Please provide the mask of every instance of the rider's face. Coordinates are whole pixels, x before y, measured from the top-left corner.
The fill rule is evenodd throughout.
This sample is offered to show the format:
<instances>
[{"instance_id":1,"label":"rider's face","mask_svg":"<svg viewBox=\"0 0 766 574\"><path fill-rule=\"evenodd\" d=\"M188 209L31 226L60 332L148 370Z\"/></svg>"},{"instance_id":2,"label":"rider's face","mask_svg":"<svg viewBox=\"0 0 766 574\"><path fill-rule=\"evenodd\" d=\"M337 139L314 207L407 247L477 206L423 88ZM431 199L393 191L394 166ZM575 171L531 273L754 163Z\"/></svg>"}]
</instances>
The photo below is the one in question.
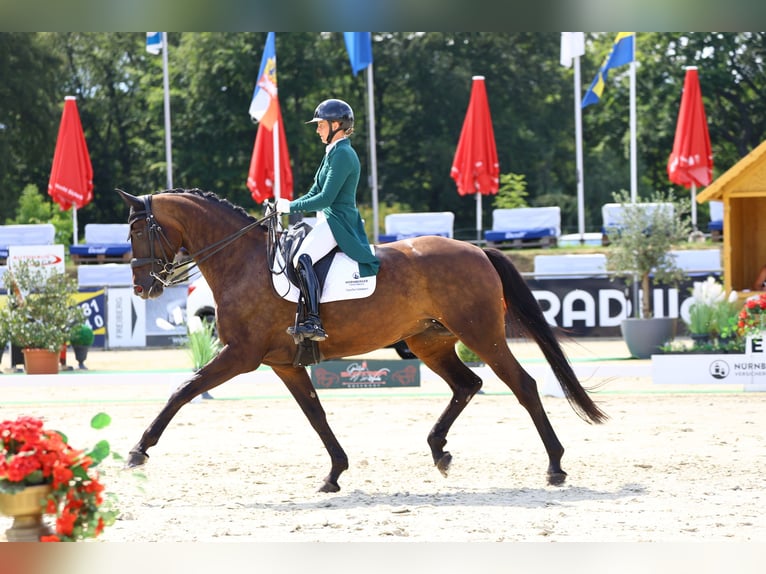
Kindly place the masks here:
<instances>
[{"instance_id":1,"label":"rider's face","mask_svg":"<svg viewBox=\"0 0 766 574\"><path fill-rule=\"evenodd\" d=\"M330 131L330 122L326 120L321 121L317 122L316 132L319 136L322 142L329 143L327 141L327 137Z\"/></svg>"},{"instance_id":2,"label":"rider's face","mask_svg":"<svg viewBox=\"0 0 766 574\"><path fill-rule=\"evenodd\" d=\"M326 137L329 131L329 121L323 120L316 123L316 132L320 137L323 142L326 141Z\"/></svg>"}]
</instances>

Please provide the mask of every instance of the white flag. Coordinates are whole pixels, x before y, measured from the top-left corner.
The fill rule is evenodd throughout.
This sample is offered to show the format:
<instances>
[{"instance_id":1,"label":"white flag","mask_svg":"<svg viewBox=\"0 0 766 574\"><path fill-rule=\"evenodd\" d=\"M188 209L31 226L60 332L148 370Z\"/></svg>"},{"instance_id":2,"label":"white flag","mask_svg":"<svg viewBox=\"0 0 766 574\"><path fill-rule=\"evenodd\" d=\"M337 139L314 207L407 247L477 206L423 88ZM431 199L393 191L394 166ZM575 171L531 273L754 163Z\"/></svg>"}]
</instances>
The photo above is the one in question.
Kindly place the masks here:
<instances>
[{"instance_id":1,"label":"white flag","mask_svg":"<svg viewBox=\"0 0 766 574\"><path fill-rule=\"evenodd\" d=\"M146 50L153 55L157 55L161 53L163 47L162 38L162 32L146 32Z\"/></svg>"},{"instance_id":2,"label":"white flag","mask_svg":"<svg viewBox=\"0 0 766 574\"><path fill-rule=\"evenodd\" d=\"M571 67L573 58L584 55L585 51L585 47L584 32L561 32L561 47L560 62L562 66Z\"/></svg>"}]
</instances>

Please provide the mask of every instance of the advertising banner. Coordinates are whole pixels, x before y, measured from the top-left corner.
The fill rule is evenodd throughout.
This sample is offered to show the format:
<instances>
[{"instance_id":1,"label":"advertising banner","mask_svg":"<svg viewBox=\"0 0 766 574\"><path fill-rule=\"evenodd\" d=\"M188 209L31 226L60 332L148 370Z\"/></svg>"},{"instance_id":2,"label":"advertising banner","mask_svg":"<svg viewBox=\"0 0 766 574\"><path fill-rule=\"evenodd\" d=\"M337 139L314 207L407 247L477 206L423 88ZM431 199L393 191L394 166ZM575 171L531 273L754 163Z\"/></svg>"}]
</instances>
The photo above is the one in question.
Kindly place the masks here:
<instances>
[{"instance_id":1,"label":"advertising banner","mask_svg":"<svg viewBox=\"0 0 766 574\"><path fill-rule=\"evenodd\" d=\"M620 322L633 315L632 294L632 286L628 287L623 278L584 278L578 279L562 278L560 279L526 279L527 283L541 307L549 324L560 328L571 336L592 336L621 337ZM689 277L675 286L661 285L655 286L652 291L654 317L679 317L678 326L678 335L685 333L684 319L688 321L693 282L705 280L705 277ZM639 291L639 296L643 298L643 293ZM714 277L718 278L717 274L710 273Z\"/></svg>"},{"instance_id":2,"label":"advertising banner","mask_svg":"<svg viewBox=\"0 0 766 574\"><path fill-rule=\"evenodd\" d=\"M345 360L324 361L310 368L312 382L317 389L349 389L372 388L410 387L420 387L420 361L415 359L409 360L361 360L349 359Z\"/></svg>"},{"instance_id":3,"label":"advertising banner","mask_svg":"<svg viewBox=\"0 0 766 574\"><path fill-rule=\"evenodd\" d=\"M766 390L766 344L763 338L748 336L745 347L745 353L685 354L664 354L652 355L652 380L654 384L729 384L742 385L744 390Z\"/></svg>"},{"instance_id":4,"label":"advertising banner","mask_svg":"<svg viewBox=\"0 0 766 574\"><path fill-rule=\"evenodd\" d=\"M128 347L146 347L146 316L144 300L134 296L132 288L109 288L108 292L107 321L107 343L109 348Z\"/></svg>"},{"instance_id":5,"label":"advertising banner","mask_svg":"<svg viewBox=\"0 0 766 574\"><path fill-rule=\"evenodd\" d=\"M90 326L94 333L94 337L93 347L106 347L106 304L105 289L101 288L81 288L79 292L75 295L75 299L83 311L86 323Z\"/></svg>"},{"instance_id":6,"label":"advertising banner","mask_svg":"<svg viewBox=\"0 0 766 574\"><path fill-rule=\"evenodd\" d=\"M14 264L20 260L33 260L40 264L42 269L50 272L65 273L65 265L64 246L60 244L53 245L10 245L7 263L10 269L13 269Z\"/></svg>"}]
</instances>

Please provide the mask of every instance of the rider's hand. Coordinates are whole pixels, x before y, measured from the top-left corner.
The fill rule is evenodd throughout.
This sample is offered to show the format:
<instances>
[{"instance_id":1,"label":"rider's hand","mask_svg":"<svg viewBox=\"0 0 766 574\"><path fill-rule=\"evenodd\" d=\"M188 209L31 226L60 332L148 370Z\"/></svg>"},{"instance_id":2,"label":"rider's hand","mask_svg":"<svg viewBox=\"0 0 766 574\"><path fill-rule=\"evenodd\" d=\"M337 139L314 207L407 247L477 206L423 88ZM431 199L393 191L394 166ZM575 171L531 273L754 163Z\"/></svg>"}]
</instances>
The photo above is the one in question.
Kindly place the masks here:
<instances>
[{"instance_id":1,"label":"rider's hand","mask_svg":"<svg viewBox=\"0 0 766 574\"><path fill-rule=\"evenodd\" d=\"M279 197L276 201L275 207L277 212L285 214L290 213L290 202L287 198L283 198Z\"/></svg>"}]
</instances>

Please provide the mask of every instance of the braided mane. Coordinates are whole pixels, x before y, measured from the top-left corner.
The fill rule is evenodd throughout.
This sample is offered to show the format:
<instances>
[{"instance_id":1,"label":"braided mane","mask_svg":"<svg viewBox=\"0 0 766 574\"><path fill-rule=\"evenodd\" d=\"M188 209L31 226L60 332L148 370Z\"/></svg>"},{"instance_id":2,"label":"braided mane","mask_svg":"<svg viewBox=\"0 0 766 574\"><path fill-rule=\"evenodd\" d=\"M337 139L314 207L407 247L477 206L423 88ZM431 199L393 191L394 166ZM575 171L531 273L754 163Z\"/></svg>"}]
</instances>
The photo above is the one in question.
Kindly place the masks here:
<instances>
[{"instance_id":1,"label":"braided mane","mask_svg":"<svg viewBox=\"0 0 766 574\"><path fill-rule=\"evenodd\" d=\"M187 193L199 196L209 201L213 201L218 203L245 217L251 221L255 221L255 218L248 213L245 209L232 203L228 200L220 197L212 191L206 191L196 188L189 189L178 188L161 191L156 194L177 193Z\"/></svg>"}]
</instances>

